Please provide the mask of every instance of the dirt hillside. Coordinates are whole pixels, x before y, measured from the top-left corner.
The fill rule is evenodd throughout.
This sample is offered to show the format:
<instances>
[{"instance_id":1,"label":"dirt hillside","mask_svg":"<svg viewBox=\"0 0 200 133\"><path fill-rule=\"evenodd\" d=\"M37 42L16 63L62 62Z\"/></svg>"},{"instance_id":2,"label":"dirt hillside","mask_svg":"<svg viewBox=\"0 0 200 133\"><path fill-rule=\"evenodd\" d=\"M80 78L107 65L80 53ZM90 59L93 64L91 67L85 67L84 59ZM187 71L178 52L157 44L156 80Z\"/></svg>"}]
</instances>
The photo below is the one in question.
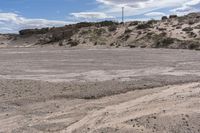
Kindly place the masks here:
<instances>
[{"instance_id":1,"label":"dirt hillside","mask_svg":"<svg viewBox=\"0 0 200 133\"><path fill-rule=\"evenodd\" d=\"M10 37L6 39L4 35L0 35L1 46L27 46L25 47L34 46L53 46L76 47L129 47L133 48L137 47L148 48L168 48L191 49L200 49L200 13L191 13L184 16L180 16L172 15L168 17L164 16L159 20L151 20L143 22L139 21L126 22L124 25L116 22L108 21L92 23L86 22L79 23L56 28L54 27L50 28L36 29L28 29L20 31L18 35L6 35Z\"/></svg>"}]
</instances>

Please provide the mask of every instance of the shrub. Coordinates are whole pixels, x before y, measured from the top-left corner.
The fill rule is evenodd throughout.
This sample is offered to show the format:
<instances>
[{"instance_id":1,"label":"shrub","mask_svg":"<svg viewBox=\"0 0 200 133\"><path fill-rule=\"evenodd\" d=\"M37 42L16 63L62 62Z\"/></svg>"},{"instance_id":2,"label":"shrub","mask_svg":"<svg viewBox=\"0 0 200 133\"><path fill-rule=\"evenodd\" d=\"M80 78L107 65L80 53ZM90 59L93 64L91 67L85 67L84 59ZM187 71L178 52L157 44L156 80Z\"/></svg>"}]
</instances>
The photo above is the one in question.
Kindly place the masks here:
<instances>
[{"instance_id":1,"label":"shrub","mask_svg":"<svg viewBox=\"0 0 200 133\"><path fill-rule=\"evenodd\" d=\"M87 22L82 22L75 24L75 27L78 28L89 27L95 25L93 23Z\"/></svg>"},{"instance_id":2,"label":"shrub","mask_svg":"<svg viewBox=\"0 0 200 133\"><path fill-rule=\"evenodd\" d=\"M126 42L130 37L130 35L126 35L124 38Z\"/></svg>"},{"instance_id":3,"label":"shrub","mask_svg":"<svg viewBox=\"0 0 200 133\"><path fill-rule=\"evenodd\" d=\"M174 39L169 37L162 39L162 41L161 42L165 45L174 43Z\"/></svg>"},{"instance_id":4,"label":"shrub","mask_svg":"<svg viewBox=\"0 0 200 133\"><path fill-rule=\"evenodd\" d=\"M152 20L154 19L150 20L146 23L149 25L152 25L158 22L156 21L158 20Z\"/></svg>"},{"instance_id":5,"label":"shrub","mask_svg":"<svg viewBox=\"0 0 200 133\"><path fill-rule=\"evenodd\" d=\"M94 29L93 32L94 34L99 36L106 32L106 30L101 28L99 29Z\"/></svg>"},{"instance_id":6,"label":"shrub","mask_svg":"<svg viewBox=\"0 0 200 133\"><path fill-rule=\"evenodd\" d=\"M153 27L148 23L143 23L136 26L138 27L135 28L140 29L145 29Z\"/></svg>"},{"instance_id":7,"label":"shrub","mask_svg":"<svg viewBox=\"0 0 200 133\"><path fill-rule=\"evenodd\" d=\"M118 25L119 23L118 22L110 21L101 21L103 22L98 22L94 24L97 26L103 27L106 26Z\"/></svg>"},{"instance_id":8,"label":"shrub","mask_svg":"<svg viewBox=\"0 0 200 133\"><path fill-rule=\"evenodd\" d=\"M156 39L155 46L157 48L168 48L171 43L172 45L175 41L175 39L174 38L166 37L158 37L158 39Z\"/></svg>"},{"instance_id":9,"label":"shrub","mask_svg":"<svg viewBox=\"0 0 200 133\"><path fill-rule=\"evenodd\" d=\"M127 28L125 31L125 34L132 32L133 31Z\"/></svg>"},{"instance_id":10,"label":"shrub","mask_svg":"<svg viewBox=\"0 0 200 133\"><path fill-rule=\"evenodd\" d=\"M191 20L189 20L188 24L191 25L195 24L195 21Z\"/></svg>"},{"instance_id":11,"label":"shrub","mask_svg":"<svg viewBox=\"0 0 200 133\"><path fill-rule=\"evenodd\" d=\"M76 40L71 40L67 43L72 47L76 46L80 43Z\"/></svg>"},{"instance_id":12,"label":"shrub","mask_svg":"<svg viewBox=\"0 0 200 133\"><path fill-rule=\"evenodd\" d=\"M163 16L162 19L163 20L167 20L169 18L167 16Z\"/></svg>"},{"instance_id":13,"label":"shrub","mask_svg":"<svg viewBox=\"0 0 200 133\"><path fill-rule=\"evenodd\" d=\"M143 33L140 31L136 32L140 35Z\"/></svg>"},{"instance_id":14,"label":"shrub","mask_svg":"<svg viewBox=\"0 0 200 133\"><path fill-rule=\"evenodd\" d=\"M182 27L183 26L179 25L175 28L177 29L181 29Z\"/></svg>"},{"instance_id":15,"label":"shrub","mask_svg":"<svg viewBox=\"0 0 200 133\"><path fill-rule=\"evenodd\" d=\"M89 30L83 30L79 33L82 35L85 35L91 33L93 31Z\"/></svg>"},{"instance_id":16,"label":"shrub","mask_svg":"<svg viewBox=\"0 0 200 133\"><path fill-rule=\"evenodd\" d=\"M170 19L179 17L176 15L170 15L169 17Z\"/></svg>"},{"instance_id":17,"label":"shrub","mask_svg":"<svg viewBox=\"0 0 200 133\"><path fill-rule=\"evenodd\" d=\"M193 50L194 49L198 49L199 47L199 45L195 43L190 43L188 47L189 49Z\"/></svg>"},{"instance_id":18,"label":"shrub","mask_svg":"<svg viewBox=\"0 0 200 133\"><path fill-rule=\"evenodd\" d=\"M161 31L166 31L168 29L159 27L158 30Z\"/></svg>"},{"instance_id":19,"label":"shrub","mask_svg":"<svg viewBox=\"0 0 200 133\"><path fill-rule=\"evenodd\" d=\"M19 31L19 34L22 35L26 35L39 34L44 34L48 32L49 30L49 28L43 28L41 29L27 29Z\"/></svg>"},{"instance_id":20,"label":"shrub","mask_svg":"<svg viewBox=\"0 0 200 133\"><path fill-rule=\"evenodd\" d=\"M139 24L139 21L134 21L130 23L130 26L134 26Z\"/></svg>"},{"instance_id":21,"label":"shrub","mask_svg":"<svg viewBox=\"0 0 200 133\"><path fill-rule=\"evenodd\" d=\"M197 34L193 32L188 32L186 33L190 36L188 37L192 37L196 38L197 36Z\"/></svg>"},{"instance_id":22,"label":"shrub","mask_svg":"<svg viewBox=\"0 0 200 133\"><path fill-rule=\"evenodd\" d=\"M189 27L185 27L185 28L181 30L184 31L188 32L193 31L193 28Z\"/></svg>"},{"instance_id":23,"label":"shrub","mask_svg":"<svg viewBox=\"0 0 200 133\"><path fill-rule=\"evenodd\" d=\"M200 29L200 25L198 25L193 28L195 29Z\"/></svg>"},{"instance_id":24,"label":"shrub","mask_svg":"<svg viewBox=\"0 0 200 133\"><path fill-rule=\"evenodd\" d=\"M146 35L147 38L150 39L153 37L151 36L155 36L155 33L153 32L148 32Z\"/></svg>"},{"instance_id":25,"label":"shrub","mask_svg":"<svg viewBox=\"0 0 200 133\"><path fill-rule=\"evenodd\" d=\"M117 25L112 25L108 27L108 29L111 33L112 32L117 30Z\"/></svg>"}]
</instances>

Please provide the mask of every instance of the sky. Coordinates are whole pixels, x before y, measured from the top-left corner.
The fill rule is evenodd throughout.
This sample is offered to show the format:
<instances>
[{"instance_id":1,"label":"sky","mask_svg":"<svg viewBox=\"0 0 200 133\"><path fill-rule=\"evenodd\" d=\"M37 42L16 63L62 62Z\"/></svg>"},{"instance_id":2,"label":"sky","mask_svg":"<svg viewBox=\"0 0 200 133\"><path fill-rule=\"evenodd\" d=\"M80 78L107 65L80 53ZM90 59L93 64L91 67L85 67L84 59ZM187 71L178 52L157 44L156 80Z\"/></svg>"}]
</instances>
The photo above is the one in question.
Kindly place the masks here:
<instances>
[{"instance_id":1,"label":"sky","mask_svg":"<svg viewBox=\"0 0 200 133\"><path fill-rule=\"evenodd\" d=\"M200 0L0 0L0 33L17 33L20 29L40 28L44 27L61 26L68 24L80 22L85 21L99 21L108 20L121 21L121 8L124 7L125 9L125 20L127 21L140 20L159 19L163 16L167 16L171 14L183 15L192 12L200 12Z\"/></svg>"}]
</instances>

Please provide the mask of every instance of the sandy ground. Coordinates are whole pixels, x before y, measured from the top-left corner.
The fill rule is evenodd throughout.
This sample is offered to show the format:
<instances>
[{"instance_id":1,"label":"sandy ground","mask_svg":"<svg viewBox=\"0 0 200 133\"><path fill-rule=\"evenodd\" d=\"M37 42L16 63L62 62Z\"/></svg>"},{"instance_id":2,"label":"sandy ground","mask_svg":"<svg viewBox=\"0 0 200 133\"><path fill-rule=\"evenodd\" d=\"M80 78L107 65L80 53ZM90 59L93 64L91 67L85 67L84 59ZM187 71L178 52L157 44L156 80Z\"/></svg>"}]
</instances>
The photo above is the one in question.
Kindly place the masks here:
<instances>
[{"instance_id":1,"label":"sandy ground","mask_svg":"<svg viewBox=\"0 0 200 133\"><path fill-rule=\"evenodd\" d=\"M200 132L200 85L199 81L200 77L200 54L198 51L178 50L150 49L87 49L77 50L42 48L10 48L10 49L0 49L0 132L31 132L35 133L42 132L73 132L81 133L122 132L138 133L143 132L149 133L154 132L163 133L196 133Z\"/></svg>"}]
</instances>

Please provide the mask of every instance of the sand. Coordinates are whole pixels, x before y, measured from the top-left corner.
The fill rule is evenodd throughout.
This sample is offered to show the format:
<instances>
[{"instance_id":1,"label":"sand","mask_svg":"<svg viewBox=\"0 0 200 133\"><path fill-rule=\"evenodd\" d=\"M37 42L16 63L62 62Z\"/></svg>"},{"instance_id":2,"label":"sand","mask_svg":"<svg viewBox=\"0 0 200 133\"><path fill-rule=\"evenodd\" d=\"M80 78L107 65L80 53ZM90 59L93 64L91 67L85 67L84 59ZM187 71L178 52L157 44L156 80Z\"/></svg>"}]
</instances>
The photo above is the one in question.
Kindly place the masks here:
<instances>
[{"instance_id":1,"label":"sand","mask_svg":"<svg viewBox=\"0 0 200 133\"><path fill-rule=\"evenodd\" d=\"M197 51L157 49L80 49L76 49L72 50L59 48L51 49L53 48L9 48L9 49L0 49L0 132L19 132L36 133L40 132L95 133L107 132L110 133L115 132L122 133L126 132L147 133L155 132L160 133L165 133L189 132L196 133L200 132L200 85L199 81L200 77L200 70L199 66L200 62L200 53Z\"/></svg>"}]
</instances>

